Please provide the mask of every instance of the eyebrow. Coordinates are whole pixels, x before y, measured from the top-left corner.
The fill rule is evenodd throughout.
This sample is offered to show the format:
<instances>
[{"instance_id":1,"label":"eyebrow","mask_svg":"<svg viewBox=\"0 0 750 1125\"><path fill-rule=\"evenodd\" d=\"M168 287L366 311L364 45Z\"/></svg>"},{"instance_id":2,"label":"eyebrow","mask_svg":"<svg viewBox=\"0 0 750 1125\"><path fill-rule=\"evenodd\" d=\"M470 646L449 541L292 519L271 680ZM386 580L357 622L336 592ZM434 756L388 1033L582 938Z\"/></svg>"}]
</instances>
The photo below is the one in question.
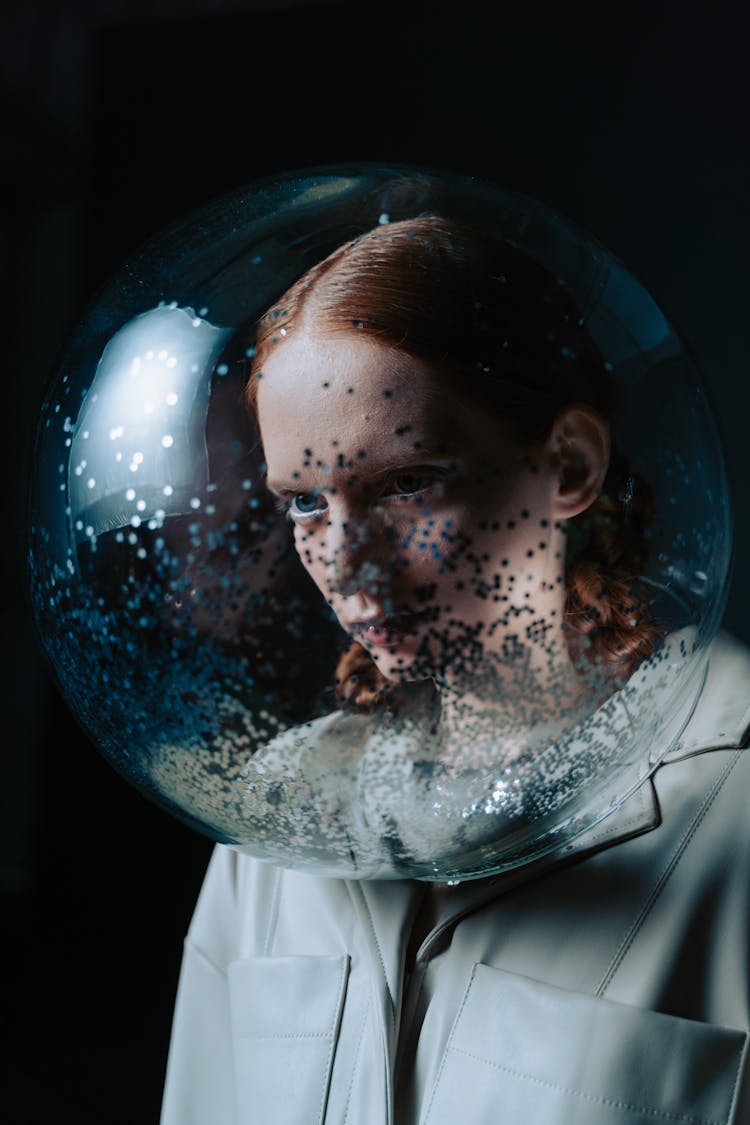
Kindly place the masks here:
<instances>
[{"instance_id":1,"label":"eyebrow","mask_svg":"<svg viewBox=\"0 0 750 1125\"><path fill-rule=\"evenodd\" d=\"M412 458L397 461L367 474L363 472L357 473L356 466L349 466L350 474L357 478L357 482L374 483L392 473L423 466L427 467L426 462L441 463L440 467L447 469L458 467L460 463L459 458L455 457L448 458L428 449L415 450ZM267 477L266 486L270 492L279 497L286 497L305 492L324 491L320 485L305 488L300 473L300 480L296 482L282 480L272 483Z\"/></svg>"},{"instance_id":2,"label":"eyebrow","mask_svg":"<svg viewBox=\"0 0 750 1125\"><path fill-rule=\"evenodd\" d=\"M276 496L281 497L296 494L304 490L300 488L299 484L293 485L283 482L273 485L266 478L266 486L269 491ZM312 491L310 488L306 491Z\"/></svg>"},{"instance_id":3,"label":"eyebrow","mask_svg":"<svg viewBox=\"0 0 750 1125\"><path fill-rule=\"evenodd\" d=\"M266 477L266 486L268 490L275 495L280 497L316 491L322 491L321 487L315 484L304 488L304 483L301 479L295 482L280 481L273 483Z\"/></svg>"}]
</instances>

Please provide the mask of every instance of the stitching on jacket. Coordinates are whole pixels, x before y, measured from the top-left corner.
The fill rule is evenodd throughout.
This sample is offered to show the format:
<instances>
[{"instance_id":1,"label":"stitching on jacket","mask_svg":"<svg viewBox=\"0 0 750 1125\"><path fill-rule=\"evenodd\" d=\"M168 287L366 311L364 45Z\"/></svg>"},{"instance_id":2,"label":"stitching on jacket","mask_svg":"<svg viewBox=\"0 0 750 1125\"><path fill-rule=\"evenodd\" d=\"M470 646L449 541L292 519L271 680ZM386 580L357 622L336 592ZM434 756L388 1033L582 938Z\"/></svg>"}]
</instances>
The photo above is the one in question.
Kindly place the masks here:
<instances>
[{"instance_id":1,"label":"stitching on jacket","mask_svg":"<svg viewBox=\"0 0 750 1125\"><path fill-rule=\"evenodd\" d=\"M638 915L629 930L625 935L613 958L593 994L599 997L606 991L623 962L661 893L671 877L688 846L702 825L708 812L726 781L744 752L738 749L712 788L694 819L675 848L663 873L648 895Z\"/></svg>"},{"instance_id":2,"label":"stitching on jacket","mask_svg":"<svg viewBox=\"0 0 750 1125\"><path fill-rule=\"evenodd\" d=\"M629 818L617 823L611 824L609 816L604 818L599 829L595 829L586 846L596 846L610 838L620 839L651 830L654 824L658 824L660 815L659 810L658 800L653 787L653 778L649 776L626 801L633 800L638 803L638 807ZM653 811L656 817L646 825L643 820L644 814ZM650 803L644 800L645 794L644 789L651 797Z\"/></svg>"},{"instance_id":3,"label":"stitching on jacket","mask_svg":"<svg viewBox=\"0 0 750 1125\"><path fill-rule=\"evenodd\" d=\"M460 1054L517 1078L520 1078L533 1084L571 1095L592 1103L611 1106L655 1118L684 1122L694 1125L726 1125L726 1117L719 1121L714 1118L700 1118L647 1106L638 1105L612 1098L590 1094L574 1088L568 1087L528 1074L461 1048L452 1047L453 1053Z\"/></svg>"},{"instance_id":4,"label":"stitching on jacket","mask_svg":"<svg viewBox=\"0 0 750 1125\"><path fill-rule=\"evenodd\" d=\"M238 1035L234 1037L235 1041L240 1042L272 1042L290 1040L304 1040L327 1039L332 1038L332 1031L319 1032L295 1032L281 1033L270 1035L257 1035L253 1034L245 1035Z\"/></svg>"},{"instance_id":5,"label":"stitching on jacket","mask_svg":"<svg viewBox=\"0 0 750 1125\"><path fill-rule=\"evenodd\" d=\"M390 1034L392 1038L396 1025L395 1002L391 992L383 956L373 918L365 895L359 882L347 879L346 883L353 905L360 916L364 910L365 918L377 952L383 981L385 985L384 989L390 1020ZM378 1019L377 1032L384 1058L388 1060L390 1053L389 1030L386 1026L386 1019ZM386 1114L388 1122L392 1119L393 1107L393 1093L390 1082L386 1082ZM375 988L374 974L371 974L370 990L374 997L379 1012L380 991Z\"/></svg>"},{"instance_id":6,"label":"stitching on jacket","mask_svg":"<svg viewBox=\"0 0 750 1125\"><path fill-rule=\"evenodd\" d=\"M186 938L183 943L184 950L190 950L194 953L217 973L226 980L227 978L227 970L218 965L202 948L193 942L190 938Z\"/></svg>"},{"instance_id":7,"label":"stitching on jacket","mask_svg":"<svg viewBox=\"0 0 750 1125\"><path fill-rule=\"evenodd\" d=\"M333 1055L338 1037L345 986L348 977L349 959L345 956L341 967L337 999L334 1011L334 1020L329 1033L330 1039L330 1045L324 1073L320 1099L318 1121L319 1125L323 1125L331 1077Z\"/></svg>"},{"instance_id":8,"label":"stitching on jacket","mask_svg":"<svg viewBox=\"0 0 750 1125\"><path fill-rule=\"evenodd\" d=\"M359 885L349 880L348 883L355 891L358 900L364 908L368 926L374 942L386 987L386 991L390 1002L391 1022L392 1029L395 1027L395 1018L394 1001L391 995L385 963L374 922L367 900Z\"/></svg>"},{"instance_id":9,"label":"stitching on jacket","mask_svg":"<svg viewBox=\"0 0 750 1125\"><path fill-rule=\"evenodd\" d=\"M279 907L281 891L281 869L276 867L271 902L268 913L268 922L266 930L266 934L263 946L263 956L269 956L278 920Z\"/></svg>"},{"instance_id":10,"label":"stitching on jacket","mask_svg":"<svg viewBox=\"0 0 750 1125\"><path fill-rule=\"evenodd\" d=\"M478 965L475 961L457 1014L450 1032L448 1040L431 1093L429 1103L421 1125L428 1125L436 1095L442 1076L455 1033L475 979Z\"/></svg>"},{"instance_id":11,"label":"stitching on jacket","mask_svg":"<svg viewBox=\"0 0 750 1125\"><path fill-rule=\"evenodd\" d=\"M349 1116L355 1081L357 1074L361 1048L364 1040L364 1035L367 1024L369 1012L369 1008L366 1008L362 1021L356 1049L352 1067L351 1074L344 1110L343 1121L344 1125L349 1121Z\"/></svg>"},{"instance_id":12,"label":"stitching on jacket","mask_svg":"<svg viewBox=\"0 0 750 1125\"><path fill-rule=\"evenodd\" d=\"M737 1107L736 1102L740 1086L740 1080L743 1074L745 1057L748 1052L748 1044L750 1037L746 1034L744 1038L743 1048L739 1055L738 1065L732 1090L732 1094L730 1104L730 1113L729 1120L731 1121L734 1115L734 1111Z\"/></svg>"}]
</instances>

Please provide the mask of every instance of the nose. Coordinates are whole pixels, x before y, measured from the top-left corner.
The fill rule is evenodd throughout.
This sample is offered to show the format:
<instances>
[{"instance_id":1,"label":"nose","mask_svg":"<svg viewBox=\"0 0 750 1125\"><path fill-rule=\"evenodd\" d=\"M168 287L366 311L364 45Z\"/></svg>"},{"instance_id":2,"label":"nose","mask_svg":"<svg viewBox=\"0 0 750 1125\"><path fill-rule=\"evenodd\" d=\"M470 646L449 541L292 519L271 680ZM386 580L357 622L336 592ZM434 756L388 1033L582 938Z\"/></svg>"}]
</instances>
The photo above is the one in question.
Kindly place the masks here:
<instances>
[{"instance_id":1,"label":"nose","mask_svg":"<svg viewBox=\"0 0 750 1125\"><path fill-rule=\"evenodd\" d=\"M346 597L360 592L376 599L388 581L388 540L387 529L379 524L375 516L358 517L349 512L336 515L331 515L328 526L325 547L326 581L330 592Z\"/></svg>"}]
</instances>

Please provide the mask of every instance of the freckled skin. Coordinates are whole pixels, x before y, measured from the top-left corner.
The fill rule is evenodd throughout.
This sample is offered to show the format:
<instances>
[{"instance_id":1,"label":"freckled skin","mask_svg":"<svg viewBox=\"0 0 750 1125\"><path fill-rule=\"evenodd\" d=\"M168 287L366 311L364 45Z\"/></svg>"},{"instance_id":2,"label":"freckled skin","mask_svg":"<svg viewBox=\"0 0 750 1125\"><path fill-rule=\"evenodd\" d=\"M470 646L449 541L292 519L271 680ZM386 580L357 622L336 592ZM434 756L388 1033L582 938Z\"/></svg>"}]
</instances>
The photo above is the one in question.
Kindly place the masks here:
<instances>
[{"instance_id":1,"label":"freckled skin","mask_svg":"<svg viewBox=\"0 0 750 1125\"><path fill-rule=\"evenodd\" d=\"M363 616L383 619L410 614L386 642L363 640L384 676L393 681L450 677L452 670L474 668L489 654L513 663L522 647L527 661L542 667L567 652L562 634L564 527L558 518L560 475L555 445L550 441L535 449L522 448L505 434L498 419L460 398L460 382L439 381L425 362L354 333L327 335L301 329L278 345L264 365L256 402L270 484L290 509L298 555L346 630L362 641L354 623Z\"/></svg>"}]
</instances>

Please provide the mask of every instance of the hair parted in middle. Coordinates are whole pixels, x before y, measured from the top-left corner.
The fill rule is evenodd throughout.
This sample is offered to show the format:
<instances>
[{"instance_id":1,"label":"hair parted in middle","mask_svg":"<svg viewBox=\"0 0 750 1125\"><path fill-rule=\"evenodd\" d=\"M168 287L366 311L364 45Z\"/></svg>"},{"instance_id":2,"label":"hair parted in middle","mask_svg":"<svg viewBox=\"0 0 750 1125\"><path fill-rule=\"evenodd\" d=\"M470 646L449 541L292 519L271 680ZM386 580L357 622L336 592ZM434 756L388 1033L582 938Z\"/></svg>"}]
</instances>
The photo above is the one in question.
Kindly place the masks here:
<instances>
[{"instance_id":1,"label":"hair parted in middle","mask_svg":"<svg viewBox=\"0 0 750 1125\"><path fill-rule=\"evenodd\" d=\"M326 336L355 333L429 363L437 385L459 386L462 399L492 414L512 439L530 446L547 439L561 410L573 404L590 406L609 425L619 410L618 388L610 367L594 343L568 290L548 269L516 245L469 224L431 213L381 225L343 244L301 276L260 319L246 395L248 405L255 410L258 382L268 355L288 337L305 329ZM661 634L649 616L638 582L647 558L647 532L653 508L647 485L631 472L621 453L614 447L601 492L587 510L570 521L566 562L565 629L573 659L611 667L613 674L625 679L654 650ZM355 641L340 659L336 676L340 703L365 711L393 705L393 693L365 649Z\"/></svg>"}]
</instances>

